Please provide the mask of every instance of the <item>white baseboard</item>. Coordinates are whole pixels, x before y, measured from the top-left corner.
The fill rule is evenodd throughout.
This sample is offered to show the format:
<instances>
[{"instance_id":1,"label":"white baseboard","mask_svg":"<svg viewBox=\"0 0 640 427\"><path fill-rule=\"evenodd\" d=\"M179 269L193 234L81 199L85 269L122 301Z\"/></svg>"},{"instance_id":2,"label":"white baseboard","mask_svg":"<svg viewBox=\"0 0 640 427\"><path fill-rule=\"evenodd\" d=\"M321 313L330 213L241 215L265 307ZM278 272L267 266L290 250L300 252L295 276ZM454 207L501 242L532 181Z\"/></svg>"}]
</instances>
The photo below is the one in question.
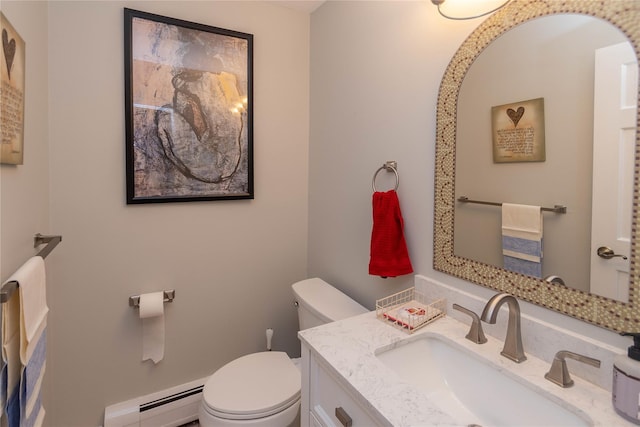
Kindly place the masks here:
<instances>
[{"instance_id":1,"label":"white baseboard","mask_svg":"<svg viewBox=\"0 0 640 427\"><path fill-rule=\"evenodd\" d=\"M104 427L176 427L198 419L198 411L202 396L202 388L208 377L197 380L144 396L139 397L123 402L111 405L105 408Z\"/></svg>"}]
</instances>

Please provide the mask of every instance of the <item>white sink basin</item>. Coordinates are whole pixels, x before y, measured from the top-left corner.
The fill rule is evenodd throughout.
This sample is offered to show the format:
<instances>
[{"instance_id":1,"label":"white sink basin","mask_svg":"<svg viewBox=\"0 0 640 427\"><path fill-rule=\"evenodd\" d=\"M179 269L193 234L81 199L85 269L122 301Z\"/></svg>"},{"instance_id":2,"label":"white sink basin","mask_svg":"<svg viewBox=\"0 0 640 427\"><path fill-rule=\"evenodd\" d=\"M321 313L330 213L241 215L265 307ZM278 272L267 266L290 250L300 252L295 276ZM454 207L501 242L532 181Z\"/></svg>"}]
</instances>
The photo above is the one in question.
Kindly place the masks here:
<instances>
[{"instance_id":1,"label":"white sink basin","mask_svg":"<svg viewBox=\"0 0 640 427\"><path fill-rule=\"evenodd\" d=\"M441 336L427 335L406 344L380 352L377 357L406 381L411 383L424 391L437 407L448 413L462 425L478 425L483 427L498 426L563 426L589 426L591 423L535 390L503 372L499 368L483 358L472 354L465 349Z\"/></svg>"}]
</instances>

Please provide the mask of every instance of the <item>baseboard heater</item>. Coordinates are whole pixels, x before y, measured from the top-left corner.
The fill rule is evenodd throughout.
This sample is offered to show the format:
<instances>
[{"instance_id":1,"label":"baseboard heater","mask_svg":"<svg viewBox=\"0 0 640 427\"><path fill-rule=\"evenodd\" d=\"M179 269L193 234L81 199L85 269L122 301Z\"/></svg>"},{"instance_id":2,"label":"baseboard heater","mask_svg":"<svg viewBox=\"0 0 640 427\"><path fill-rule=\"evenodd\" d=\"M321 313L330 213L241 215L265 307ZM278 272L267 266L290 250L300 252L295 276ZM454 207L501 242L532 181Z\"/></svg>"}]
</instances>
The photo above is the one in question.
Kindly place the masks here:
<instances>
[{"instance_id":1,"label":"baseboard heater","mask_svg":"<svg viewBox=\"0 0 640 427\"><path fill-rule=\"evenodd\" d=\"M104 427L177 427L198 419L198 410L202 396L202 391L204 384L208 378L203 378L188 383L112 405L105 408Z\"/></svg>"}]
</instances>

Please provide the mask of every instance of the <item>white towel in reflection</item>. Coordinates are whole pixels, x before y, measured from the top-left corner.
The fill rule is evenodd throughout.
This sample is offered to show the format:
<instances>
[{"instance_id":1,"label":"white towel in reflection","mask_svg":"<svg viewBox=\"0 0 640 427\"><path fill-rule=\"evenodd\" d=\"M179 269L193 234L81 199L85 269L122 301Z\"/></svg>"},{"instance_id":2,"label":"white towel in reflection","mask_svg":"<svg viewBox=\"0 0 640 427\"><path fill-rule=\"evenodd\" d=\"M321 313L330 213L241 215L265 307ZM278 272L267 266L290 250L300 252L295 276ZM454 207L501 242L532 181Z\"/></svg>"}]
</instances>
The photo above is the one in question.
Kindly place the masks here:
<instances>
[{"instance_id":1,"label":"white towel in reflection","mask_svg":"<svg viewBox=\"0 0 640 427\"><path fill-rule=\"evenodd\" d=\"M533 240L538 240L542 239L543 229L543 221L541 207L537 206L502 203L502 227L503 235Z\"/></svg>"}]
</instances>

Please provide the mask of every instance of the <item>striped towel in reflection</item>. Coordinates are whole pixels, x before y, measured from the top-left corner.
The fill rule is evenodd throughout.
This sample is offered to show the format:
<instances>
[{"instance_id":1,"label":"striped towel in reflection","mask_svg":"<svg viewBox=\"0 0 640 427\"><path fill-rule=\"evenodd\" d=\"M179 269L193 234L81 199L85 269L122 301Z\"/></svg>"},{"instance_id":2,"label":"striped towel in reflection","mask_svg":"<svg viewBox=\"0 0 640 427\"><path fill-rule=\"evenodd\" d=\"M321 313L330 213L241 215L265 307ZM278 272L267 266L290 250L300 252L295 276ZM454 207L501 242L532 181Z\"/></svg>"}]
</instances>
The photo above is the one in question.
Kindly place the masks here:
<instances>
[{"instance_id":1,"label":"striped towel in reflection","mask_svg":"<svg viewBox=\"0 0 640 427\"><path fill-rule=\"evenodd\" d=\"M537 206L521 205L502 203L502 248L504 268L508 270L536 277L542 277L542 260L543 256L542 243L543 223L541 207Z\"/></svg>"}]
</instances>

